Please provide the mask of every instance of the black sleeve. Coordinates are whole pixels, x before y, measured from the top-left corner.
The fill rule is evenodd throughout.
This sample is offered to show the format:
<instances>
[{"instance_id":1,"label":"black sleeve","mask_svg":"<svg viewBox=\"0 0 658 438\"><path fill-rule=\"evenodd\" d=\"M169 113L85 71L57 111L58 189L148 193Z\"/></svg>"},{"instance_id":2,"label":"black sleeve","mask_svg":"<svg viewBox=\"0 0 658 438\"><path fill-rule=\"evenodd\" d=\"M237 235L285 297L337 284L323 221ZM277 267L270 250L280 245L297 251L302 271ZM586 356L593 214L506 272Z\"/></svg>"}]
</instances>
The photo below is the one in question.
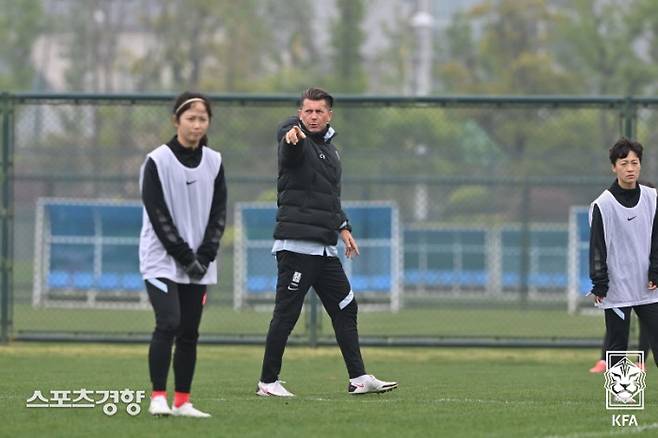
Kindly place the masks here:
<instances>
[{"instance_id":1,"label":"black sleeve","mask_svg":"<svg viewBox=\"0 0 658 438\"><path fill-rule=\"evenodd\" d=\"M208 266L209 263L215 260L219 247L220 240L224 232L226 223L227 193L223 163L214 182L214 190L211 208L208 223L205 232L203 241L197 251L197 256L199 260L204 266Z\"/></svg>"},{"instance_id":2,"label":"black sleeve","mask_svg":"<svg viewBox=\"0 0 658 438\"><path fill-rule=\"evenodd\" d=\"M346 229L351 232L352 232L352 228L349 222L349 219L344 211L341 206L340 214L339 231ZM337 185L337 192L340 199L341 193L341 182L339 181ZM345 224L344 226L342 225Z\"/></svg>"},{"instance_id":3,"label":"black sleeve","mask_svg":"<svg viewBox=\"0 0 658 438\"><path fill-rule=\"evenodd\" d=\"M344 210L340 209L340 218L339 231L343 231L341 230L346 229L351 232L352 232L352 228L348 218Z\"/></svg>"},{"instance_id":4,"label":"black sleeve","mask_svg":"<svg viewBox=\"0 0 658 438\"><path fill-rule=\"evenodd\" d=\"M183 240L178 231L174 223L165 201L164 195L155 162L150 157L144 167L142 183L142 200L151 223L157 236L163 245L166 251L182 266L189 266L195 259L195 255L188 243Z\"/></svg>"},{"instance_id":5,"label":"black sleeve","mask_svg":"<svg viewBox=\"0 0 658 438\"><path fill-rule=\"evenodd\" d=\"M590 232L589 263L590 277L593 285L592 294L603 297L607 295L609 281L607 263L607 250L605 242L603 223L600 211L596 203L593 208Z\"/></svg>"},{"instance_id":6,"label":"black sleeve","mask_svg":"<svg viewBox=\"0 0 658 438\"><path fill-rule=\"evenodd\" d=\"M304 147L307 140L305 139L299 141L296 145L288 144L285 140L285 135L294 125L299 123L297 119L290 118L280 126L277 133L278 147L278 159L280 167L293 167L297 166L302 162L303 158Z\"/></svg>"},{"instance_id":7,"label":"black sleeve","mask_svg":"<svg viewBox=\"0 0 658 438\"><path fill-rule=\"evenodd\" d=\"M658 284L658 202L657 207L653 222L651 240L650 260L649 275L649 281L651 281L655 284Z\"/></svg>"}]
</instances>

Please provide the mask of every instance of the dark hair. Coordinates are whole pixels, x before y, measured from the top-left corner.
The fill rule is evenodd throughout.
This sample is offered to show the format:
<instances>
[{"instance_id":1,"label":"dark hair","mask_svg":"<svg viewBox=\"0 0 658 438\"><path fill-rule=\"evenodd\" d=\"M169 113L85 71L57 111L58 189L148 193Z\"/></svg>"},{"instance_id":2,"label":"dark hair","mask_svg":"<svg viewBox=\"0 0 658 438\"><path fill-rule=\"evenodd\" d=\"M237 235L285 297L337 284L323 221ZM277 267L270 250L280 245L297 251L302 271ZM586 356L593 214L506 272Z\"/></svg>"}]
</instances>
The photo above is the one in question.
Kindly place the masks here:
<instances>
[{"instance_id":1,"label":"dark hair","mask_svg":"<svg viewBox=\"0 0 658 438\"><path fill-rule=\"evenodd\" d=\"M613 166L618 159L626 158L631 151L636 154L640 162L642 161L643 146L639 142L629 139L625 137L621 137L609 150L609 157Z\"/></svg>"},{"instance_id":2,"label":"dark hair","mask_svg":"<svg viewBox=\"0 0 658 438\"><path fill-rule=\"evenodd\" d=\"M172 113L175 117L178 122L181 114L188 110L192 105L192 104L197 101L185 102L191 99L201 99L206 107L206 110L210 119L212 118L212 111L209 99L201 93L186 91L177 96L174 102Z\"/></svg>"},{"instance_id":3,"label":"dark hair","mask_svg":"<svg viewBox=\"0 0 658 438\"><path fill-rule=\"evenodd\" d=\"M299 103L300 109L303 105L303 103L306 99L315 101L320 100L324 100L330 109L333 107L333 103L334 99L329 93L322 89L318 88L307 88L302 94Z\"/></svg>"}]
</instances>

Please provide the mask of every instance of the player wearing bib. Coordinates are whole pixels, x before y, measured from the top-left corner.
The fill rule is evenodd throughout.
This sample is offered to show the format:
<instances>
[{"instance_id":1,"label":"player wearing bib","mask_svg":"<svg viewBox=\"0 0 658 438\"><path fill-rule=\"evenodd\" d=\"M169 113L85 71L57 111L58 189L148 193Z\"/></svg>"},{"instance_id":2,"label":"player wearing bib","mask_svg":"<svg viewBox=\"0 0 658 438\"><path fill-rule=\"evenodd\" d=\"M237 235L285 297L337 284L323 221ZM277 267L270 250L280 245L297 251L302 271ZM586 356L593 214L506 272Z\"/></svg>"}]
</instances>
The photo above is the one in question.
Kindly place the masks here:
<instances>
[{"instance_id":1,"label":"player wearing bib","mask_svg":"<svg viewBox=\"0 0 658 438\"><path fill-rule=\"evenodd\" d=\"M202 95L194 93L182 93L174 103L173 120L177 133L171 140L149 153L141 169L140 182L144 210L139 249L140 268L155 315L155 327L149 349L149 371L153 389L149 411L153 415L168 415L194 417L209 417L210 415L195 408L189 401L196 360L198 330L205 301L207 285L217 283L217 264L215 259L225 227L226 209L226 188L221 154L208 147L206 134L212 115L209 101ZM171 410L167 402L166 385L174 343L173 363L175 394Z\"/></svg>"},{"instance_id":2,"label":"player wearing bib","mask_svg":"<svg viewBox=\"0 0 658 438\"><path fill-rule=\"evenodd\" d=\"M637 183L640 174L643 146L639 143L622 137L610 150L609 156L616 179L609 189L605 190L590 206L590 275L593 285L591 293L597 306L605 311L607 349L611 351L625 351L628 347L630 314L633 309L648 330L655 361L658 350L658 293L655 288L658 283L658 270L657 197L656 190Z\"/></svg>"}]
</instances>

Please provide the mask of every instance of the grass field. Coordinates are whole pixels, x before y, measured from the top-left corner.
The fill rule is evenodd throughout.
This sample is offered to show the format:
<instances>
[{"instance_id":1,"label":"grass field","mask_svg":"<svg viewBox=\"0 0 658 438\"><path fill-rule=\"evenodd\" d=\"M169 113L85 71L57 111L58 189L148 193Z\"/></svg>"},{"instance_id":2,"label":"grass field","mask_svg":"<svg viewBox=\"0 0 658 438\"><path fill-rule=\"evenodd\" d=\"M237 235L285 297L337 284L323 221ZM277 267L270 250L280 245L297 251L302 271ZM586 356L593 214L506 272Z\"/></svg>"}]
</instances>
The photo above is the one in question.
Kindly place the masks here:
<instances>
[{"instance_id":1,"label":"grass field","mask_svg":"<svg viewBox=\"0 0 658 438\"><path fill-rule=\"evenodd\" d=\"M213 414L212 419L151 418L146 412L147 402L142 403L143 413L133 418L122 409L113 417L104 416L99 406L93 409L25 408L26 401L37 389L48 395L50 390L69 390L148 389L146 345L54 344L16 343L0 348L0 436L22 437L51 436L117 436L326 437L368 436L373 437L599 437L635 432L633 436L655 436L658 431L658 370L652 366L648 372L644 411L606 411L602 375L590 375L587 371L599 352L593 350L420 349L388 349L364 348L364 355L369 371L383 378L400 380L400 388L392 393L355 397L347 395L344 365L336 348L288 348L281 377L298 397L291 399L258 398L254 393L262 352L261 347L201 346L192 399L198 407ZM611 426L611 413L635 413L640 427Z\"/></svg>"},{"instance_id":2,"label":"grass field","mask_svg":"<svg viewBox=\"0 0 658 438\"><path fill-rule=\"evenodd\" d=\"M382 312L359 312L359 330L363 336L417 336L506 337L559 338L587 338L602 339L604 328L602 313L595 316L581 315L570 315L564 310L553 309L521 311L517 308L455 308L438 306L418 309L404 309L398 313ZM27 304L16 304L14 310L14 332L18 334L37 331L44 332L60 331L71 332L149 333L153 327L153 310L120 310L33 308ZM208 306L204 311L201 329L202 334L246 334L265 335L271 316L271 311L256 312L248 310L237 312L228 307ZM333 335L331 323L323 310L322 333L329 336ZM303 314L294 333L303 333L305 326Z\"/></svg>"}]
</instances>

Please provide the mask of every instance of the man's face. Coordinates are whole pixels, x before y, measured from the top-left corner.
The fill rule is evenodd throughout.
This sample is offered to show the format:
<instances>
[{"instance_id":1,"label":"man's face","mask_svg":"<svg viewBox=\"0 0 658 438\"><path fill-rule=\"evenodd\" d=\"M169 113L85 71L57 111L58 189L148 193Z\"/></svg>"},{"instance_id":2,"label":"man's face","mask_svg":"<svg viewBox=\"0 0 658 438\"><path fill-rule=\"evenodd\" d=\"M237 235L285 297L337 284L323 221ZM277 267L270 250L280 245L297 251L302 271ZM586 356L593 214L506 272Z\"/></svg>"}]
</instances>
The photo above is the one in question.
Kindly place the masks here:
<instances>
[{"instance_id":1,"label":"man's face","mask_svg":"<svg viewBox=\"0 0 658 438\"><path fill-rule=\"evenodd\" d=\"M322 132L330 121L332 114L331 108L329 108L325 100L314 100L304 99L301 107L298 111L298 115L302 122L309 132L314 133Z\"/></svg>"},{"instance_id":2,"label":"man's face","mask_svg":"<svg viewBox=\"0 0 658 438\"><path fill-rule=\"evenodd\" d=\"M618 182L621 187L626 189L635 188L640 174L641 164L640 160L635 152L630 151L626 157L617 159L615 163L612 167L612 171L616 174Z\"/></svg>"}]
</instances>

